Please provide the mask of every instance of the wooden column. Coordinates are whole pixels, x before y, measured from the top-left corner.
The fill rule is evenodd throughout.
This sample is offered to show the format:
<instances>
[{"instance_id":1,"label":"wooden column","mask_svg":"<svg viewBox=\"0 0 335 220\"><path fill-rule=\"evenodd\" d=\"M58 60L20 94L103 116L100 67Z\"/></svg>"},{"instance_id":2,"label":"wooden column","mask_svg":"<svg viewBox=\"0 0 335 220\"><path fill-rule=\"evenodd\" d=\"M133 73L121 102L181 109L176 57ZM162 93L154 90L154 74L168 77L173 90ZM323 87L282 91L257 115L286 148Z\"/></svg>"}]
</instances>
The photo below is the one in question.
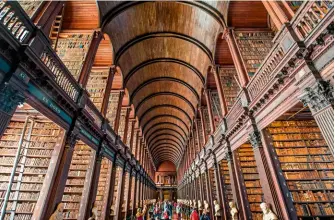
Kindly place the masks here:
<instances>
[{"instance_id":1,"label":"wooden column","mask_svg":"<svg viewBox=\"0 0 335 220\"><path fill-rule=\"evenodd\" d=\"M333 88L330 83L322 80L318 80L314 85L305 88L303 95L300 97L305 106L308 106L311 111L314 118L317 123L324 138L332 153L334 153L334 103Z\"/></svg>"},{"instance_id":2,"label":"wooden column","mask_svg":"<svg viewBox=\"0 0 335 220\"><path fill-rule=\"evenodd\" d=\"M283 208L285 208L285 206L283 207L279 204L275 202L279 200L277 192L274 188L279 188L279 185L273 181L273 174L269 171L274 168L269 166L272 166L267 161L262 142L260 133L258 130L254 130L249 136L249 139L253 149L255 160L256 160L257 170L259 174L261 186L262 186L262 190L264 195L264 202L268 203L272 205L272 209L279 217L280 218L284 218L285 214L283 212Z\"/></svg>"},{"instance_id":3,"label":"wooden column","mask_svg":"<svg viewBox=\"0 0 335 220\"><path fill-rule=\"evenodd\" d=\"M210 180L209 173L208 169L207 164L204 160L203 162L205 165L205 181L206 187L207 201L210 207L210 216L213 217L213 202L211 186Z\"/></svg>"},{"instance_id":4,"label":"wooden column","mask_svg":"<svg viewBox=\"0 0 335 220\"><path fill-rule=\"evenodd\" d=\"M130 122L131 126L130 124L131 128L130 126L131 131L130 135L129 146L131 153L132 151L134 140L135 124L135 119L130 119Z\"/></svg>"},{"instance_id":5,"label":"wooden column","mask_svg":"<svg viewBox=\"0 0 335 220\"><path fill-rule=\"evenodd\" d=\"M222 118L225 117L228 112L227 106L224 94L223 89L222 83L219 74L219 67L215 68L214 66L212 69L212 73L213 73L219 98L220 102L221 112Z\"/></svg>"},{"instance_id":6,"label":"wooden column","mask_svg":"<svg viewBox=\"0 0 335 220\"><path fill-rule=\"evenodd\" d=\"M124 196L124 190L125 174L126 170L125 169L126 163L124 163L124 166L122 168L122 172L120 176L119 175L119 180L117 188L117 192L118 192L116 200L115 209L115 214L114 219L117 220L121 218L122 208L122 204Z\"/></svg>"},{"instance_id":7,"label":"wooden column","mask_svg":"<svg viewBox=\"0 0 335 220\"><path fill-rule=\"evenodd\" d=\"M213 162L214 176L216 185L216 189L218 201L217 201L221 208L222 207L224 208L220 210L221 217L223 217L223 219L228 219L228 217L226 211L227 209L225 201L223 197L224 196L223 191L224 185L221 184L223 183L221 180L220 166L218 164L216 160L215 154L213 152L212 157ZM215 210L214 210L213 215L214 217L215 211ZM213 206L214 206L214 204L210 204Z\"/></svg>"},{"instance_id":8,"label":"wooden column","mask_svg":"<svg viewBox=\"0 0 335 220\"><path fill-rule=\"evenodd\" d=\"M201 122L203 135L204 142L200 149L202 149L202 148L206 143L208 139L206 132L206 128L205 123L203 112L203 107L200 107L199 110Z\"/></svg>"},{"instance_id":9,"label":"wooden column","mask_svg":"<svg viewBox=\"0 0 335 220\"><path fill-rule=\"evenodd\" d=\"M275 25L277 29L277 30L281 30L281 28L283 24L282 20L280 18L270 3L270 1L264 0L262 0L264 6L267 11L268 12L271 19Z\"/></svg>"},{"instance_id":10,"label":"wooden column","mask_svg":"<svg viewBox=\"0 0 335 220\"><path fill-rule=\"evenodd\" d=\"M110 95L112 87L112 85L115 73L115 66L114 66L109 69L109 72L106 85L104 96L103 98L101 112L104 117L106 116L109 100Z\"/></svg>"},{"instance_id":11,"label":"wooden column","mask_svg":"<svg viewBox=\"0 0 335 220\"><path fill-rule=\"evenodd\" d=\"M0 86L0 138L1 138L7 127L16 109L19 104L23 104L25 99L24 95L10 83L5 83L1 85Z\"/></svg>"},{"instance_id":12,"label":"wooden column","mask_svg":"<svg viewBox=\"0 0 335 220\"><path fill-rule=\"evenodd\" d=\"M92 213L91 211L94 205L95 200L96 198L99 180L100 172L101 168L101 164L103 155L101 152L102 151L97 151L96 154L95 160L95 164L93 168L92 181L90 186L89 189L88 203L85 216L84 215L84 219L88 219L91 215L92 217Z\"/></svg>"},{"instance_id":13,"label":"wooden column","mask_svg":"<svg viewBox=\"0 0 335 220\"><path fill-rule=\"evenodd\" d=\"M138 178L137 180L138 173L136 172L135 178L135 182L134 186L133 195L132 212L131 214L133 217L136 213L137 196L137 192Z\"/></svg>"},{"instance_id":14,"label":"wooden column","mask_svg":"<svg viewBox=\"0 0 335 220\"><path fill-rule=\"evenodd\" d=\"M111 208L114 196L114 191L116 175L116 167L117 169L115 162L117 155L118 154L116 154L113 161L112 166L108 175L109 176L108 181L108 185L109 185L108 189L109 189L108 193L105 193L108 195L108 199L104 207L102 212L104 217L108 219L110 215L110 208Z\"/></svg>"},{"instance_id":15,"label":"wooden column","mask_svg":"<svg viewBox=\"0 0 335 220\"><path fill-rule=\"evenodd\" d=\"M125 206L125 215L126 219L129 214L129 205L131 198L131 194L132 178L133 180L131 173L132 175L132 169L134 168L131 168L129 172L129 176L128 185L125 186L127 190L128 194L127 195Z\"/></svg>"},{"instance_id":16,"label":"wooden column","mask_svg":"<svg viewBox=\"0 0 335 220\"><path fill-rule=\"evenodd\" d=\"M94 61L99 45L103 37L103 33L100 31L94 31L93 36L93 38L89 48L80 73L78 81L82 86L84 88L86 87L89 77Z\"/></svg>"},{"instance_id":17,"label":"wooden column","mask_svg":"<svg viewBox=\"0 0 335 220\"><path fill-rule=\"evenodd\" d=\"M215 131L215 127L213 115L212 104L210 96L210 90L206 89L204 92L205 98L206 100L208 113L209 117L209 121L211 133L212 135Z\"/></svg>"},{"instance_id":18,"label":"wooden column","mask_svg":"<svg viewBox=\"0 0 335 220\"><path fill-rule=\"evenodd\" d=\"M226 28L223 37L225 38L229 48L231 55L233 59L234 65L236 69L238 76L240 85L243 87L244 87L248 84L249 80L246 69L243 63L243 59L242 59L240 54L238 50L238 47L235 40L235 37L233 36L232 29L228 28Z\"/></svg>"},{"instance_id":19,"label":"wooden column","mask_svg":"<svg viewBox=\"0 0 335 220\"><path fill-rule=\"evenodd\" d=\"M252 214L250 210L250 206L247 197L246 188L245 188L243 175L241 166L239 161L238 156L236 151L234 151L233 154L233 162L235 166L233 167L236 168L232 171L235 173L236 177L235 176L236 182L233 183L236 184L236 192L238 192L238 195L235 195L240 198L236 200L240 202L240 203L238 207L239 213L239 218L247 220L247 219L252 220Z\"/></svg>"},{"instance_id":20,"label":"wooden column","mask_svg":"<svg viewBox=\"0 0 335 220\"><path fill-rule=\"evenodd\" d=\"M86 209L88 209L88 205L90 193L93 187L92 187L94 182L93 178L95 167L96 162L96 158L97 154L94 152L92 152L92 159L87 170L84 187L80 204L78 219L79 220L85 220L85 214L90 212Z\"/></svg>"},{"instance_id":21,"label":"wooden column","mask_svg":"<svg viewBox=\"0 0 335 220\"><path fill-rule=\"evenodd\" d=\"M202 177L200 167L198 168L199 172L199 181L200 195L200 200L202 204L204 200L205 200L204 195L204 193L203 181Z\"/></svg>"},{"instance_id":22,"label":"wooden column","mask_svg":"<svg viewBox=\"0 0 335 220\"><path fill-rule=\"evenodd\" d=\"M136 199L137 202L136 203L136 208L139 208L140 206L140 180L141 182L140 178L141 178L139 171L138 172L137 186ZM136 211L135 209L135 213L136 215Z\"/></svg>"},{"instance_id":23,"label":"wooden column","mask_svg":"<svg viewBox=\"0 0 335 220\"><path fill-rule=\"evenodd\" d=\"M60 152L60 156L57 162L58 168L55 173L54 181L52 182L51 191L47 201L48 206L46 206L45 212L41 214L41 219L49 219L52 214L57 206L62 200L63 194L65 187L72 158L75 146L78 139L77 136L79 132L77 129L72 132L66 133L66 138L65 136L62 149Z\"/></svg>"}]
</instances>

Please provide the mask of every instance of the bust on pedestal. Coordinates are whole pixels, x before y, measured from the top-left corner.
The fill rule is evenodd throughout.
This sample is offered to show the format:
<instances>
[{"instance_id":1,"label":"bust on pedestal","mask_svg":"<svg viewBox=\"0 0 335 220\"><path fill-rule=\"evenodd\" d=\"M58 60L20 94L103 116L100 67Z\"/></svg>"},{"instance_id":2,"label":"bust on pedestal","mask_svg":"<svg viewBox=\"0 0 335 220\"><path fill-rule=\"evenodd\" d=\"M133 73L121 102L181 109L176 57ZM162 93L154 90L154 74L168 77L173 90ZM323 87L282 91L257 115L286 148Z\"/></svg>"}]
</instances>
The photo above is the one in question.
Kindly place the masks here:
<instances>
[{"instance_id":1,"label":"bust on pedestal","mask_svg":"<svg viewBox=\"0 0 335 220\"><path fill-rule=\"evenodd\" d=\"M221 210L220 206L217 201L218 200L214 200L213 204L214 203L215 214L213 215L217 218L215 219L220 219L221 215Z\"/></svg>"},{"instance_id":2,"label":"bust on pedestal","mask_svg":"<svg viewBox=\"0 0 335 220\"><path fill-rule=\"evenodd\" d=\"M278 220L278 218L274 212L273 214L273 211L271 209L269 204L265 203L261 203L260 206L261 209L263 213L263 220Z\"/></svg>"},{"instance_id":3,"label":"bust on pedestal","mask_svg":"<svg viewBox=\"0 0 335 220\"><path fill-rule=\"evenodd\" d=\"M238 215L237 217L238 210L236 206L235 202L231 201L230 203L229 201L230 213L232 217L232 219L238 219Z\"/></svg>"}]
</instances>

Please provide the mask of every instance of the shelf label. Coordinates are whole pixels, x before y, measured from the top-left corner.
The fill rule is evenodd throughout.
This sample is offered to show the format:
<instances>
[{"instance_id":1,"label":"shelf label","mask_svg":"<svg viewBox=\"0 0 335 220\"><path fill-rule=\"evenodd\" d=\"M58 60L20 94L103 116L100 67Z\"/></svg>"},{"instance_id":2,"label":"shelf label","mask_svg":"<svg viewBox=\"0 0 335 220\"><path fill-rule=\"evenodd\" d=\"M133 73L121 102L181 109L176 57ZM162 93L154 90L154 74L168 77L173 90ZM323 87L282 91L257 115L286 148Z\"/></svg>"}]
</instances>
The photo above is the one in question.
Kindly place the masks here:
<instances>
[{"instance_id":1,"label":"shelf label","mask_svg":"<svg viewBox=\"0 0 335 220\"><path fill-rule=\"evenodd\" d=\"M104 152L114 160L115 154L112 150L107 147L109 146L103 145Z\"/></svg>"},{"instance_id":2,"label":"shelf label","mask_svg":"<svg viewBox=\"0 0 335 220\"><path fill-rule=\"evenodd\" d=\"M53 101L49 98L41 91L33 85L30 83L28 83L28 91L40 101L50 109L58 115L66 122L69 124L71 124L72 120L72 118L63 110Z\"/></svg>"},{"instance_id":3,"label":"shelf label","mask_svg":"<svg viewBox=\"0 0 335 220\"><path fill-rule=\"evenodd\" d=\"M91 134L84 129L80 129L80 132L90 140L97 145L99 145L99 143L98 139L97 139L91 135Z\"/></svg>"}]
</instances>

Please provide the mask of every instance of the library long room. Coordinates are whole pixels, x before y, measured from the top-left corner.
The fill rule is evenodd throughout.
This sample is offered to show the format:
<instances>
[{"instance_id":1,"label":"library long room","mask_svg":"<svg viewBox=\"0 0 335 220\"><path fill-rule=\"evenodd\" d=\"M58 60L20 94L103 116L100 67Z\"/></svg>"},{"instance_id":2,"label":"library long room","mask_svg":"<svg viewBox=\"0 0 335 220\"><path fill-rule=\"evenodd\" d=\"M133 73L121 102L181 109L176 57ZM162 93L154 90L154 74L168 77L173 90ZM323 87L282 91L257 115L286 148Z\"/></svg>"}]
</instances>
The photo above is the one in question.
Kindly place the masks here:
<instances>
[{"instance_id":1,"label":"library long room","mask_svg":"<svg viewBox=\"0 0 335 220\"><path fill-rule=\"evenodd\" d=\"M216 1L20 1L0 0L0 220L97 220L160 219L183 220L189 219L242 220L334 220L334 1L318 1L259 0L253 1L232 0Z\"/></svg>"}]
</instances>

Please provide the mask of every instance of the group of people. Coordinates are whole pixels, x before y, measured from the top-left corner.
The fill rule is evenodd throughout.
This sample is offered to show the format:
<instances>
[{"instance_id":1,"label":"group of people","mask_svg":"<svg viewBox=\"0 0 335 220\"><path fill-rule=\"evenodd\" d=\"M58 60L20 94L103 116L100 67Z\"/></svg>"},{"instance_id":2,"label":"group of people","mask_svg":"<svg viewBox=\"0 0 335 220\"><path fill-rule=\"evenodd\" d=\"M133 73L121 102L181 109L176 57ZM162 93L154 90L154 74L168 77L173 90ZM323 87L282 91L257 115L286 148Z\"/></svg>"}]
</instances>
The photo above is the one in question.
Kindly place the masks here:
<instances>
[{"instance_id":1,"label":"group of people","mask_svg":"<svg viewBox=\"0 0 335 220\"><path fill-rule=\"evenodd\" d=\"M137 209L136 218L138 220L179 220L183 219L200 220L208 220L210 219L209 210L205 209L202 210L202 212L197 212L199 211L195 208L191 208L188 206L184 205L181 203L166 201L162 202L160 201L155 203L147 205L144 205L143 209L139 208Z\"/></svg>"}]
</instances>

